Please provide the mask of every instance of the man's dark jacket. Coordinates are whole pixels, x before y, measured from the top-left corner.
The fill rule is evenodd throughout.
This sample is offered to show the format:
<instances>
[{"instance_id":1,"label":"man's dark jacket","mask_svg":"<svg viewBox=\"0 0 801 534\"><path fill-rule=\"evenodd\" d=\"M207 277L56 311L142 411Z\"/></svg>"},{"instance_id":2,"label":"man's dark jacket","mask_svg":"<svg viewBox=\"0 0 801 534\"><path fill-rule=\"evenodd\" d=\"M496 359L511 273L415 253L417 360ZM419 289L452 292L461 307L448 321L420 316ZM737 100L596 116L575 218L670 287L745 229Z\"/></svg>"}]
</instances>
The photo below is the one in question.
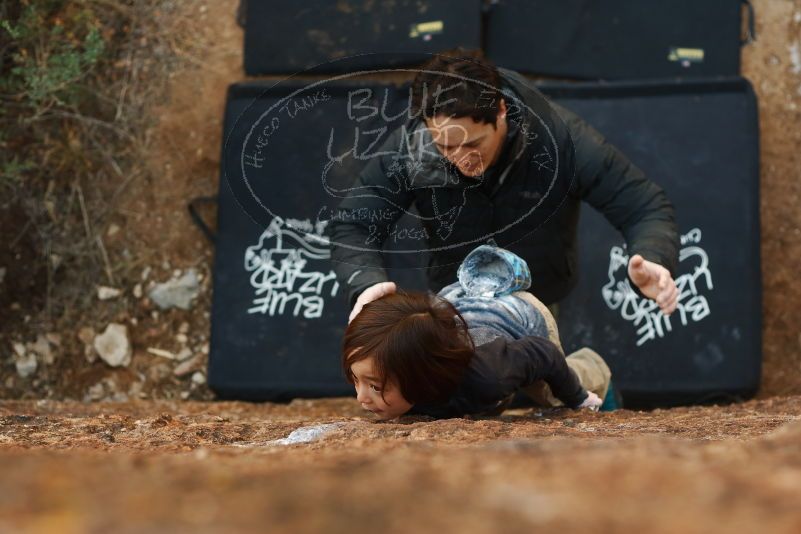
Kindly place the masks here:
<instances>
[{"instance_id":1,"label":"man's dark jacket","mask_svg":"<svg viewBox=\"0 0 801 534\"><path fill-rule=\"evenodd\" d=\"M630 255L639 254L675 273L679 246L673 206L661 188L647 179L643 172L578 116L550 101L518 73L499 68L503 80L509 128L499 159L489 168L481 181L463 176L443 158L418 149L421 143L431 143L430 133L418 116L390 135L379 150L393 153L370 159L337 211L351 215L334 217L328 225L334 269L351 305L364 289L387 278L378 242L386 238L397 219L414 203L429 241L420 246L429 250L428 284L434 292L456 280L456 269L470 250L492 238L497 245L511 250L527 261L532 274L531 292L548 305L563 299L577 284L577 229L581 199L598 209L625 238Z\"/></svg>"}]
</instances>

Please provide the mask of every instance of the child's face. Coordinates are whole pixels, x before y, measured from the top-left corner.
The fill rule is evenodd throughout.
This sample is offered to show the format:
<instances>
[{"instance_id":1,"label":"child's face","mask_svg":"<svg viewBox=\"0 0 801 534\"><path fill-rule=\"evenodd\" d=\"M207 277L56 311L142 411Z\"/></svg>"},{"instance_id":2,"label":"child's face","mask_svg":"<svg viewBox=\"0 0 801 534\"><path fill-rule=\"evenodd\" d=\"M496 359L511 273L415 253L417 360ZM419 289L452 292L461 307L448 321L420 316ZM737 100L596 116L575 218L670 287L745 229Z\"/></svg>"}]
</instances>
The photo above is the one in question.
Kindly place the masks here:
<instances>
[{"instance_id":1,"label":"child's face","mask_svg":"<svg viewBox=\"0 0 801 534\"><path fill-rule=\"evenodd\" d=\"M374 370L372 356L351 364L351 371L354 377L354 383L357 395L357 399L365 409L371 411L381 420L396 418L407 412L413 406L402 397L399 387L392 380L388 381L382 393L381 383Z\"/></svg>"}]
</instances>

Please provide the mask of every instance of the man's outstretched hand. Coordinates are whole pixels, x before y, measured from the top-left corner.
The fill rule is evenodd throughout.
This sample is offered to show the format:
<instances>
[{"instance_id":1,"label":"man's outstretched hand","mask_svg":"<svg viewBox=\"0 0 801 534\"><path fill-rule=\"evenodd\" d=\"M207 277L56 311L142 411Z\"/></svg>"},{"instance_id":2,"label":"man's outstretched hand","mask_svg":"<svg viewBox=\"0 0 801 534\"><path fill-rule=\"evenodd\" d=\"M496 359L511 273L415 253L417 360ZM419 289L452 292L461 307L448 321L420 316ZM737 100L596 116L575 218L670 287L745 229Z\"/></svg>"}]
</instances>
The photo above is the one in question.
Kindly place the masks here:
<instances>
[{"instance_id":1,"label":"man's outstretched hand","mask_svg":"<svg viewBox=\"0 0 801 534\"><path fill-rule=\"evenodd\" d=\"M363 306L375 300L384 296L395 292L397 288L395 282L380 282L382 283L374 284L366 289L359 295L349 316L348 323L350 323L358 314L362 310Z\"/></svg>"},{"instance_id":2,"label":"man's outstretched hand","mask_svg":"<svg viewBox=\"0 0 801 534\"><path fill-rule=\"evenodd\" d=\"M669 316L677 307L678 292L675 282L667 269L656 263L645 260L640 254L635 254L630 260L628 266L628 275L640 290L643 295L656 301L663 313Z\"/></svg>"}]
</instances>

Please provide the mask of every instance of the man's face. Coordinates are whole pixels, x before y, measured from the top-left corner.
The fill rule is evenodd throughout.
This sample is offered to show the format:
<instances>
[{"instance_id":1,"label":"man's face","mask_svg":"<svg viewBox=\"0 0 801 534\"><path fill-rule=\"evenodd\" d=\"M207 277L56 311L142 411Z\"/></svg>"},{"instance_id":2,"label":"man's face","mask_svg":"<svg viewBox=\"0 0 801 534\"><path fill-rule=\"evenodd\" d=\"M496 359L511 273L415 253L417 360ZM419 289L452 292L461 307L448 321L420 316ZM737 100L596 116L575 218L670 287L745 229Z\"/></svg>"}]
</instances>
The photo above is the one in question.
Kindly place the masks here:
<instances>
[{"instance_id":1,"label":"man's face","mask_svg":"<svg viewBox=\"0 0 801 534\"><path fill-rule=\"evenodd\" d=\"M463 175L471 177L481 176L487 169L495 163L500 153L507 132L505 103L501 100L496 125L476 121L469 117L454 118L443 115L437 115L426 120L426 125L439 152L458 168Z\"/></svg>"},{"instance_id":2,"label":"man's face","mask_svg":"<svg viewBox=\"0 0 801 534\"><path fill-rule=\"evenodd\" d=\"M358 400L364 409L373 412L380 420L392 419L400 416L407 412L412 406L401 394L400 389L391 380L387 382L385 389L381 391L381 383L374 370L372 356L351 364L351 368Z\"/></svg>"}]
</instances>

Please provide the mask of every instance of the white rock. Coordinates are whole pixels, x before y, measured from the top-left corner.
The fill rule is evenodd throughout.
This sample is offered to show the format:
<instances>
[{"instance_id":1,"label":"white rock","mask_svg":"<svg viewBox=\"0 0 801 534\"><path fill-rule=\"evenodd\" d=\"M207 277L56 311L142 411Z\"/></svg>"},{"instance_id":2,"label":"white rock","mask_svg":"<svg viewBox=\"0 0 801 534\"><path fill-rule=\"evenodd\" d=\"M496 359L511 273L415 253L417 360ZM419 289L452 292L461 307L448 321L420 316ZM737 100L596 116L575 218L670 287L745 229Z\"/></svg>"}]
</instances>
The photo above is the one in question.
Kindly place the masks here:
<instances>
[{"instance_id":1,"label":"white rock","mask_svg":"<svg viewBox=\"0 0 801 534\"><path fill-rule=\"evenodd\" d=\"M180 324L179 329L179 333L186 334L190 331L189 330L190 326L188 322L185 321Z\"/></svg>"},{"instance_id":2,"label":"white rock","mask_svg":"<svg viewBox=\"0 0 801 534\"><path fill-rule=\"evenodd\" d=\"M111 237L118 233L120 229L120 227L112 222L107 231L107 236Z\"/></svg>"},{"instance_id":3,"label":"white rock","mask_svg":"<svg viewBox=\"0 0 801 534\"><path fill-rule=\"evenodd\" d=\"M342 426L340 423L330 423L311 426L301 427L293 431L285 438L274 440L268 443L279 445L290 445L308 443L316 441L320 439L333 430Z\"/></svg>"},{"instance_id":4,"label":"white rock","mask_svg":"<svg viewBox=\"0 0 801 534\"><path fill-rule=\"evenodd\" d=\"M110 400L114 402L126 402L129 400L129 396L124 392L116 392L111 395Z\"/></svg>"},{"instance_id":5,"label":"white rock","mask_svg":"<svg viewBox=\"0 0 801 534\"><path fill-rule=\"evenodd\" d=\"M92 401L96 401L102 399L105 395L105 390L103 382L101 381L88 388L86 393L83 398L84 402Z\"/></svg>"},{"instance_id":6,"label":"white rock","mask_svg":"<svg viewBox=\"0 0 801 534\"><path fill-rule=\"evenodd\" d=\"M146 280L147 280L152 269L149 266L144 268L141 274L141 280L145 281Z\"/></svg>"},{"instance_id":7,"label":"white rock","mask_svg":"<svg viewBox=\"0 0 801 534\"><path fill-rule=\"evenodd\" d=\"M183 345L184 345L188 342L188 338L186 334L180 333L175 336L175 340L179 343Z\"/></svg>"},{"instance_id":8,"label":"white rock","mask_svg":"<svg viewBox=\"0 0 801 534\"><path fill-rule=\"evenodd\" d=\"M94 348L102 359L110 366L115 367L126 366L130 364L132 354L132 350L128 339L127 328L123 325L115 323L110 323L102 334L95 337L94 342Z\"/></svg>"},{"instance_id":9,"label":"white rock","mask_svg":"<svg viewBox=\"0 0 801 534\"><path fill-rule=\"evenodd\" d=\"M797 43L793 43L792 45L786 46L789 52L791 65L791 70L793 74L797 74L801 73L801 44Z\"/></svg>"},{"instance_id":10,"label":"white rock","mask_svg":"<svg viewBox=\"0 0 801 534\"><path fill-rule=\"evenodd\" d=\"M34 374L36 371L38 364L35 353L29 353L22 356L17 356L15 360L16 371L21 378L26 378Z\"/></svg>"},{"instance_id":11,"label":"white rock","mask_svg":"<svg viewBox=\"0 0 801 534\"><path fill-rule=\"evenodd\" d=\"M133 296L136 298L141 298L143 294L142 285L141 283L138 283L134 286L133 291Z\"/></svg>"},{"instance_id":12,"label":"white rock","mask_svg":"<svg viewBox=\"0 0 801 534\"><path fill-rule=\"evenodd\" d=\"M203 355L196 355L195 357L185 361L174 368L173 373L175 376L182 377L197 371L202 368L204 361ZM198 373L202 375L202 373Z\"/></svg>"},{"instance_id":13,"label":"white rock","mask_svg":"<svg viewBox=\"0 0 801 534\"><path fill-rule=\"evenodd\" d=\"M35 343L31 343L27 344L28 351L34 352L40 357L42 362L48 365L54 364L54 357L50 347L50 343L45 335L39 334Z\"/></svg>"},{"instance_id":14,"label":"white rock","mask_svg":"<svg viewBox=\"0 0 801 534\"><path fill-rule=\"evenodd\" d=\"M166 282L156 285L149 291L148 295L153 302L161 309L166 309L175 307L187 310L191 308L192 302L198 295L200 288L196 269L189 269L184 275L179 278L175 276Z\"/></svg>"},{"instance_id":15,"label":"white rock","mask_svg":"<svg viewBox=\"0 0 801 534\"><path fill-rule=\"evenodd\" d=\"M183 347L175 356L175 360L182 361L186 360L191 357L193 353L191 349L187 347Z\"/></svg>"},{"instance_id":16,"label":"white rock","mask_svg":"<svg viewBox=\"0 0 801 534\"><path fill-rule=\"evenodd\" d=\"M120 289L106 286L97 286L97 295L100 300L108 300L119 297L122 293Z\"/></svg>"},{"instance_id":17,"label":"white rock","mask_svg":"<svg viewBox=\"0 0 801 534\"><path fill-rule=\"evenodd\" d=\"M166 358L172 360L176 360L176 355L169 351L162 349L154 347L147 347L147 352L154 355Z\"/></svg>"},{"instance_id":18,"label":"white rock","mask_svg":"<svg viewBox=\"0 0 801 534\"><path fill-rule=\"evenodd\" d=\"M192 379L191 379L194 384L201 385L206 383L206 378L205 376L202 372L198 371L192 375Z\"/></svg>"},{"instance_id":19,"label":"white rock","mask_svg":"<svg viewBox=\"0 0 801 534\"><path fill-rule=\"evenodd\" d=\"M22 357L26 355L26 348L24 344L17 342L16 342L12 344L12 346L14 351L18 357Z\"/></svg>"}]
</instances>

